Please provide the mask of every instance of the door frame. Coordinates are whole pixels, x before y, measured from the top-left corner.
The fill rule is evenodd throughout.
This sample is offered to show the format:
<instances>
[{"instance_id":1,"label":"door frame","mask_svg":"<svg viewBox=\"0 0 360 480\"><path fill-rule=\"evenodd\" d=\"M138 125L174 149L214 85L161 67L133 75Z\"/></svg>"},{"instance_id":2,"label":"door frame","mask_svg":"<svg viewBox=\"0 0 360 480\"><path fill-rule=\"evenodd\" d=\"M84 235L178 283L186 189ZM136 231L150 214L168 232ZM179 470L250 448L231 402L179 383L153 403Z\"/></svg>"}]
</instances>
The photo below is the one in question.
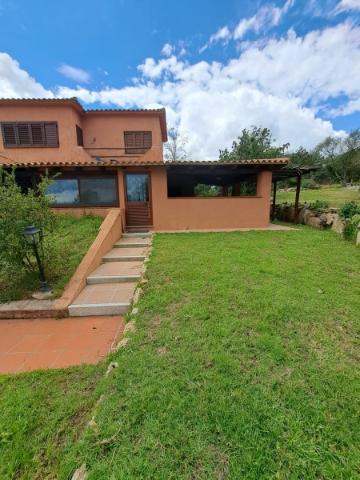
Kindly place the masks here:
<instances>
[{"instance_id":1,"label":"door frame","mask_svg":"<svg viewBox=\"0 0 360 480\"><path fill-rule=\"evenodd\" d=\"M128 202L127 195L127 189L126 176L129 175L138 175L136 174L143 175L147 175L148 179L148 191L149 197L148 204L149 202L150 221L149 225L145 225L150 227L153 226L153 220L152 197L152 191L151 172L148 170L125 170L123 174L124 198L125 196L125 221L128 207L128 203L132 202Z\"/></svg>"}]
</instances>

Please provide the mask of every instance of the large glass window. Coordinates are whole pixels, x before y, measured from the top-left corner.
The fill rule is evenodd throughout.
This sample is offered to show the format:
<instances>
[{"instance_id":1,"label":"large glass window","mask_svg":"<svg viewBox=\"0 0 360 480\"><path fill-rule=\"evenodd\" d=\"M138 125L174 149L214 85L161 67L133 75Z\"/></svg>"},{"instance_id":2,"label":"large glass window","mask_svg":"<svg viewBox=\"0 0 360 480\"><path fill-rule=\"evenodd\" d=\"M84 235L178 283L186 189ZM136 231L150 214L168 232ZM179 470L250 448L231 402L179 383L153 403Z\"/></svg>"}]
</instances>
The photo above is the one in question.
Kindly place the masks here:
<instances>
[{"instance_id":1,"label":"large glass window","mask_svg":"<svg viewBox=\"0 0 360 480\"><path fill-rule=\"evenodd\" d=\"M74 205L79 204L80 199L79 196L78 183L77 179L56 179L48 188L47 192L54 200L54 204L69 205Z\"/></svg>"},{"instance_id":2,"label":"large glass window","mask_svg":"<svg viewBox=\"0 0 360 480\"><path fill-rule=\"evenodd\" d=\"M55 179L48 189L47 193L54 199L54 204L58 206L118 206L117 186L115 177L84 177L80 176L76 178Z\"/></svg>"}]
</instances>

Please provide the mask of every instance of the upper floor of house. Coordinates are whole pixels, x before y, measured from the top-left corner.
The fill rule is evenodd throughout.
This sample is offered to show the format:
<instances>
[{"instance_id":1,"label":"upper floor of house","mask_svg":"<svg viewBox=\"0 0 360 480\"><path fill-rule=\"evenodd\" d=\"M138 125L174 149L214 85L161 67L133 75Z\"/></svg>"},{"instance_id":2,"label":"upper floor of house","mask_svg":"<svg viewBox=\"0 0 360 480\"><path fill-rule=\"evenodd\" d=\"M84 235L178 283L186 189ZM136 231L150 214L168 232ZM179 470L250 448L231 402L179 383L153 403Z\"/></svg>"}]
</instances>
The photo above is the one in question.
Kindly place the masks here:
<instances>
[{"instance_id":1,"label":"upper floor of house","mask_svg":"<svg viewBox=\"0 0 360 480\"><path fill-rule=\"evenodd\" d=\"M131 110L85 110L75 97L70 99L0 99L0 122L1 126L0 145L0 164L11 165L76 165L100 163L116 165L126 163L163 163L163 143L167 141L166 118L165 109Z\"/></svg>"}]
</instances>

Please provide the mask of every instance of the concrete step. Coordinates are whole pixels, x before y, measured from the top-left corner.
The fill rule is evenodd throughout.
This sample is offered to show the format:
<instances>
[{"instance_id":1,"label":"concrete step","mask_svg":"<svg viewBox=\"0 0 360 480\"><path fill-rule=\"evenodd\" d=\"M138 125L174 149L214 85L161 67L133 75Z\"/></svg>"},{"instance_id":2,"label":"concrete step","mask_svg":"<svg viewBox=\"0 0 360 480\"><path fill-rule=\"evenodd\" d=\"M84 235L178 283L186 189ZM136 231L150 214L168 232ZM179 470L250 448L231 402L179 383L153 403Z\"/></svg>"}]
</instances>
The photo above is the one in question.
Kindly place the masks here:
<instances>
[{"instance_id":1,"label":"concrete step","mask_svg":"<svg viewBox=\"0 0 360 480\"><path fill-rule=\"evenodd\" d=\"M148 253L148 247L127 247L125 248L114 248L109 252L102 258L103 262L139 261L144 261Z\"/></svg>"},{"instance_id":2,"label":"concrete step","mask_svg":"<svg viewBox=\"0 0 360 480\"><path fill-rule=\"evenodd\" d=\"M143 262L139 261L127 262L117 262L108 262L101 264L98 268L93 271L87 279L87 284L115 283L124 282L135 282L140 280L142 272L143 266Z\"/></svg>"},{"instance_id":3,"label":"concrete step","mask_svg":"<svg viewBox=\"0 0 360 480\"><path fill-rule=\"evenodd\" d=\"M134 232L130 233L123 233L122 236L124 238L147 238L152 236L152 233L150 232Z\"/></svg>"},{"instance_id":4,"label":"concrete step","mask_svg":"<svg viewBox=\"0 0 360 480\"><path fill-rule=\"evenodd\" d=\"M70 316L110 315L124 314L130 309L131 302L136 286L136 282L130 282L128 283L118 283L87 285L78 296L73 303L73 304L68 307Z\"/></svg>"},{"instance_id":5,"label":"concrete step","mask_svg":"<svg viewBox=\"0 0 360 480\"><path fill-rule=\"evenodd\" d=\"M128 238L122 239L118 241L114 244L114 248L133 248L146 247L150 246L150 238L140 239L136 238Z\"/></svg>"}]
</instances>

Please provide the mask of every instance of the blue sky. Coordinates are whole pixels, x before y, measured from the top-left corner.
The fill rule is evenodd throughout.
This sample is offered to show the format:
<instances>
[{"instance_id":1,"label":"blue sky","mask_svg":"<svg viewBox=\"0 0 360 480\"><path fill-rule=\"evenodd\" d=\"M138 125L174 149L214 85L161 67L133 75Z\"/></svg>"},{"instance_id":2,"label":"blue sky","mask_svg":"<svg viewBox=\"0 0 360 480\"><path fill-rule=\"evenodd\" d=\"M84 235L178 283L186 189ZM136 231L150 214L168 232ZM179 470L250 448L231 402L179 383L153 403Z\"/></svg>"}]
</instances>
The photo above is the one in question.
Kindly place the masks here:
<instances>
[{"instance_id":1,"label":"blue sky","mask_svg":"<svg viewBox=\"0 0 360 480\"><path fill-rule=\"evenodd\" d=\"M154 0L53 1L37 0L0 0L0 97L56 97L77 96L86 107L166 107L169 124L178 126L188 140L188 148L193 158L215 158L219 149L229 145L242 129L254 124L270 127L279 142L290 141L292 148L302 145L311 147L328 135L341 135L360 126L360 0L280 0L268 1L200 0L173 2Z\"/></svg>"}]
</instances>

